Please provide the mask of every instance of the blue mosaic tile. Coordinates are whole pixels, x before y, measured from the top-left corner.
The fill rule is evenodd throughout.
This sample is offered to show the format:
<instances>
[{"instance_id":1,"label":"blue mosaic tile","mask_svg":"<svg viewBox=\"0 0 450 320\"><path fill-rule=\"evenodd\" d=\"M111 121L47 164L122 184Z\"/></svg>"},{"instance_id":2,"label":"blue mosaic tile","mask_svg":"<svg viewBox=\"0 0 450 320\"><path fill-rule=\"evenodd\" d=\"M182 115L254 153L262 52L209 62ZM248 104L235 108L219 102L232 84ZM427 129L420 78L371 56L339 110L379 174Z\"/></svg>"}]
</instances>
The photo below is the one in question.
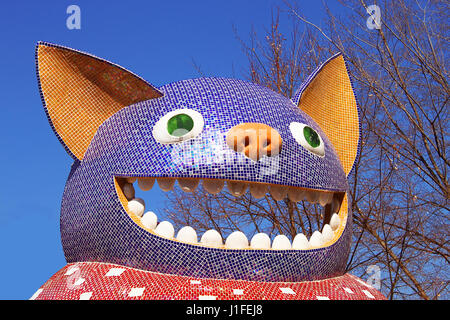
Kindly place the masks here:
<instances>
[{"instance_id":1,"label":"blue mosaic tile","mask_svg":"<svg viewBox=\"0 0 450 320\"><path fill-rule=\"evenodd\" d=\"M318 125L292 101L266 88L242 80L218 78L199 78L171 83L156 89L164 96L129 105L108 118L99 128L89 146L82 161L75 160L66 183L61 208L61 233L64 252L68 262L94 261L118 264L149 271L205 278L254 280L259 281L299 281L323 279L344 273L350 248L351 234L351 211L348 216L346 227L341 237L332 245L324 248L309 250L238 250L211 248L183 243L159 237L146 231L137 225L124 210L115 190L114 177L192 177L248 181L340 192L346 192L348 188L346 175L332 144ZM277 130L283 141L282 151L278 156L254 161L228 147L225 140L227 131L237 125L248 122L265 124ZM179 109L189 109L197 111L204 117L204 130L193 139L174 144L162 144L154 140L152 133L155 123L167 113ZM289 125L292 121L306 124L318 132L323 140L326 152L323 157L316 156L297 143L290 132ZM277 174L260 174L273 160L279 164Z\"/></svg>"}]
</instances>

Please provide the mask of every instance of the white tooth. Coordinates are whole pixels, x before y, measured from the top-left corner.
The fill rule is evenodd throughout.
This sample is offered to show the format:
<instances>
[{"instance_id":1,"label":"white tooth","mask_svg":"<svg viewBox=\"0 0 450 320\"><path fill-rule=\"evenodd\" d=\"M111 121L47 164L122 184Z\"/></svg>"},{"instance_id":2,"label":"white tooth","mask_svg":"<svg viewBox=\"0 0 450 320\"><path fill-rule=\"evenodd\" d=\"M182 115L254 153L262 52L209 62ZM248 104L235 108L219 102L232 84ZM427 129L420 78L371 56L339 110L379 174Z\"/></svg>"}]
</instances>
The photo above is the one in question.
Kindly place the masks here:
<instances>
[{"instance_id":1,"label":"white tooth","mask_svg":"<svg viewBox=\"0 0 450 320\"><path fill-rule=\"evenodd\" d=\"M145 227L152 230L157 226L157 215L153 212L149 211L145 213L144 214L141 219L141 222L144 226Z\"/></svg>"},{"instance_id":2,"label":"white tooth","mask_svg":"<svg viewBox=\"0 0 450 320\"><path fill-rule=\"evenodd\" d=\"M338 199L336 198L338 197L334 197L331 203L332 209L331 207L332 213L338 213L340 209L340 203Z\"/></svg>"},{"instance_id":3,"label":"white tooth","mask_svg":"<svg viewBox=\"0 0 450 320\"><path fill-rule=\"evenodd\" d=\"M256 183L252 183L251 185L250 183L250 192L253 197L257 199L259 199L265 196L265 195L268 191L268 186L263 184Z\"/></svg>"},{"instance_id":4,"label":"white tooth","mask_svg":"<svg viewBox=\"0 0 450 320\"><path fill-rule=\"evenodd\" d=\"M158 184L163 191L168 191L172 190L176 179L172 178L157 178L157 180Z\"/></svg>"},{"instance_id":5,"label":"white tooth","mask_svg":"<svg viewBox=\"0 0 450 320\"><path fill-rule=\"evenodd\" d=\"M287 195L287 194L289 187L286 186L272 185L270 187L270 193L276 201L283 200Z\"/></svg>"},{"instance_id":6,"label":"white tooth","mask_svg":"<svg viewBox=\"0 0 450 320\"><path fill-rule=\"evenodd\" d=\"M227 186L229 190L232 195L237 197L241 196L245 193L247 188L247 184L243 182L231 181L227 181Z\"/></svg>"},{"instance_id":7,"label":"white tooth","mask_svg":"<svg viewBox=\"0 0 450 320\"><path fill-rule=\"evenodd\" d=\"M239 231L235 231L228 236L225 243L226 248L235 249L243 249L248 247L249 246L247 236L246 238L245 234Z\"/></svg>"},{"instance_id":8,"label":"white tooth","mask_svg":"<svg viewBox=\"0 0 450 320\"><path fill-rule=\"evenodd\" d=\"M319 196L318 192L310 190L306 192L306 198L308 202L313 203L317 203L318 201L318 196Z\"/></svg>"},{"instance_id":9,"label":"white tooth","mask_svg":"<svg viewBox=\"0 0 450 320\"><path fill-rule=\"evenodd\" d=\"M202 235L200 242L205 245L209 246L216 247L222 246L223 243L221 235L215 230L211 229L207 231Z\"/></svg>"},{"instance_id":10,"label":"white tooth","mask_svg":"<svg viewBox=\"0 0 450 320\"><path fill-rule=\"evenodd\" d=\"M125 183L122 188L122 190L124 194L128 201L132 199L135 197L135 190L132 184L128 183Z\"/></svg>"},{"instance_id":11,"label":"white tooth","mask_svg":"<svg viewBox=\"0 0 450 320\"><path fill-rule=\"evenodd\" d=\"M339 214L334 213L331 218L330 221L330 225L333 231L337 230L340 224L340 219L338 215Z\"/></svg>"},{"instance_id":12,"label":"white tooth","mask_svg":"<svg viewBox=\"0 0 450 320\"><path fill-rule=\"evenodd\" d=\"M196 189L198 185L200 180L195 178L179 178L178 181L180 187L183 191L188 192L194 192Z\"/></svg>"},{"instance_id":13,"label":"white tooth","mask_svg":"<svg viewBox=\"0 0 450 320\"><path fill-rule=\"evenodd\" d=\"M291 201L296 202L302 201L305 197L305 190L299 188L291 187L288 191L288 196Z\"/></svg>"},{"instance_id":14,"label":"white tooth","mask_svg":"<svg viewBox=\"0 0 450 320\"><path fill-rule=\"evenodd\" d=\"M301 250L307 250L309 247L309 243L307 237L302 233L295 235L292 245L293 250L294 249Z\"/></svg>"},{"instance_id":15,"label":"white tooth","mask_svg":"<svg viewBox=\"0 0 450 320\"><path fill-rule=\"evenodd\" d=\"M277 235L274 239L272 243L272 249L277 250L287 250L292 248L291 244L288 238L284 235Z\"/></svg>"},{"instance_id":16,"label":"white tooth","mask_svg":"<svg viewBox=\"0 0 450 320\"><path fill-rule=\"evenodd\" d=\"M334 234L332 229L330 225L329 224L325 224L322 230L322 232L324 243L325 243L332 240Z\"/></svg>"},{"instance_id":17,"label":"white tooth","mask_svg":"<svg viewBox=\"0 0 450 320\"><path fill-rule=\"evenodd\" d=\"M270 249L271 245L271 241L269 236L267 234L263 233L258 233L253 236L250 243L251 248L258 249Z\"/></svg>"},{"instance_id":18,"label":"white tooth","mask_svg":"<svg viewBox=\"0 0 450 320\"><path fill-rule=\"evenodd\" d=\"M177 237L177 240L190 243L197 243L197 234L195 230L191 227L189 226L185 226L179 230L176 239Z\"/></svg>"},{"instance_id":19,"label":"white tooth","mask_svg":"<svg viewBox=\"0 0 450 320\"><path fill-rule=\"evenodd\" d=\"M220 192L223 189L224 185L224 180L216 179L205 179L207 180L203 180L203 187L208 193L212 194L216 194Z\"/></svg>"},{"instance_id":20,"label":"white tooth","mask_svg":"<svg viewBox=\"0 0 450 320\"><path fill-rule=\"evenodd\" d=\"M148 191L153 187L155 180L155 178L139 178L138 180L138 184L139 188L143 191Z\"/></svg>"},{"instance_id":21,"label":"white tooth","mask_svg":"<svg viewBox=\"0 0 450 320\"><path fill-rule=\"evenodd\" d=\"M333 197L333 193L329 192L320 192L319 197L319 203L324 207L326 204L331 203Z\"/></svg>"},{"instance_id":22,"label":"white tooth","mask_svg":"<svg viewBox=\"0 0 450 320\"><path fill-rule=\"evenodd\" d=\"M312 235L309 242L311 248L315 248L320 247L323 243L323 236L321 232L317 231L315 231Z\"/></svg>"},{"instance_id":23,"label":"white tooth","mask_svg":"<svg viewBox=\"0 0 450 320\"><path fill-rule=\"evenodd\" d=\"M139 198L135 198L128 202L128 210L132 213L140 217L142 216L145 210L145 203L143 199Z\"/></svg>"},{"instance_id":24,"label":"white tooth","mask_svg":"<svg viewBox=\"0 0 450 320\"><path fill-rule=\"evenodd\" d=\"M136 180L138 178L134 177L128 177L127 179L126 177L126 182L133 184Z\"/></svg>"},{"instance_id":25,"label":"white tooth","mask_svg":"<svg viewBox=\"0 0 450 320\"><path fill-rule=\"evenodd\" d=\"M157 226L154 231L159 235L165 237L169 238L173 238L174 234L174 228L172 224L168 221L161 221Z\"/></svg>"}]
</instances>

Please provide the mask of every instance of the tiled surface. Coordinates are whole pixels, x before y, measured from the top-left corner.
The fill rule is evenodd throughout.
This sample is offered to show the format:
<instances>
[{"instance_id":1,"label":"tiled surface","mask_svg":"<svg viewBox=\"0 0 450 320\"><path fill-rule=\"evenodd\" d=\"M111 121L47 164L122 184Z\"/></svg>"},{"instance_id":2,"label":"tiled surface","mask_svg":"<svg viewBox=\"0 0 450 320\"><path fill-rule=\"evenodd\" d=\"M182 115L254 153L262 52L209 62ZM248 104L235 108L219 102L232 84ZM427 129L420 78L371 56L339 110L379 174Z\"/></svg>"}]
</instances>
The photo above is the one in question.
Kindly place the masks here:
<instances>
[{"instance_id":1,"label":"tiled surface","mask_svg":"<svg viewBox=\"0 0 450 320\"><path fill-rule=\"evenodd\" d=\"M38 69L43 98L52 127L71 155L83 161L75 160L66 185L62 201L61 220L62 245L68 262L91 261L113 263L156 272L199 278L234 279L269 282L314 280L338 276L344 272L350 247L351 233L351 213L341 238L331 246L320 249L302 251L298 250L226 250L190 245L158 237L142 229L127 214L117 196L113 176L155 176L212 178L250 181L335 191L347 191L346 174L333 145L317 123L290 100L268 89L240 80L216 78L204 78L175 82L156 89L125 70L97 58L52 45L42 44L37 49L38 61L44 63ZM283 147L280 155L255 162L229 148L225 142L225 134L232 127L245 122L263 123L277 130L282 137ZM205 124L203 132L194 139L173 145L164 145L155 141L152 134L153 125L167 112L181 108L191 108L202 114ZM289 130L289 124L294 121L307 124L320 134L325 144L325 157L317 157L297 143ZM347 120L336 118L343 114L331 110L320 115L325 121L340 122ZM348 138L342 148L358 143ZM346 72L345 68L336 68L337 73ZM356 106L341 104L342 108L352 108ZM329 134L340 134L335 127ZM152 99L124 106L151 97ZM276 168L275 173L266 169Z\"/></svg>"},{"instance_id":2,"label":"tiled surface","mask_svg":"<svg viewBox=\"0 0 450 320\"><path fill-rule=\"evenodd\" d=\"M156 299L167 300L172 299L195 300L315 300L375 300L386 299L381 293L358 278L349 274L339 277L313 282L283 282L263 283L250 281L234 280L199 279L173 275L166 275L147 271L143 271L115 265L98 263L77 263L68 265L52 276L30 299L73 299L77 300L124 299ZM118 268L123 269L121 273L115 276L105 276ZM80 284L74 285L80 277L86 280ZM76 270L69 275L65 274L70 269Z\"/></svg>"},{"instance_id":3,"label":"tiled surface","mask_svg":"<svg viewBox=\"0 0 450 320\"><path fill-rule=\"evenodd\" d=\"M352 83L347 71L347 67L342 54L337 54L324 63L309 77L305 83L293 97L293 101L319 125L328 137L335 148L347 175L352 169L359 151L359 140L360 136L359 115L357 104L353 91Z\"/></svg>"},{"instance_id":4,"label":"tiled surface","mask_svg":"<svg viewBox=\"0 0 450 320\"><path fill-rule=\"evenodd\" d=\"M157 90L147 83L130 72L108 62L67 48L42 43L36 47L39 60L37 73L40 80L40 89L45 99L44 107L60 140L72 155L78 159L82 159L89 144L98 128L107 118L128 105L138 102L161 96Z\"/></svg>"}]
</instances>

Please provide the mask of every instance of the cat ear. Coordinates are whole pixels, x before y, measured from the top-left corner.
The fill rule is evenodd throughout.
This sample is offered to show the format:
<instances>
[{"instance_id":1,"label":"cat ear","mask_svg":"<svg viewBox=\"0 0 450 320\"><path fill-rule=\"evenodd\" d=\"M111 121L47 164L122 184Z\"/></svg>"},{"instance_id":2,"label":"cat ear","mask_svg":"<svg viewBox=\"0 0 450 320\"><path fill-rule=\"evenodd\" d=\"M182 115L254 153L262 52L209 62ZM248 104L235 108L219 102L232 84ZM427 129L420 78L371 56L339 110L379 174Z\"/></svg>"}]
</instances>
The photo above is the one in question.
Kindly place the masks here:
<instances>
[{"instance_id":1,"label":"cat ear","mask_svg":"<svg viewBox=\"0 0 450 320\"><path fill-rule=\"evenodd\" d=\"M36 62L38 82L42 100L51 126L60 141L74 159L82 160L87 149L99 126L108 118L119 110L131 104L150 99L161 97L163 94L144 80L121 67L91 55L68 48L43 42L39 42L36 47Z\"/></svg>"},{"instance_id":2,"label":"cat ear","mask_svg":"<svg viewBox=\"0 0 450 320\"><path fill-rule=\"evenodd\" d=\"M343 55L339 53L333 56L313 72L291 100L303 111L313 118L314 121L320 126L334 146L346 174L350 173L359 154L360 129L358 108L351 81Z\"/></svg>"}]
</instances>

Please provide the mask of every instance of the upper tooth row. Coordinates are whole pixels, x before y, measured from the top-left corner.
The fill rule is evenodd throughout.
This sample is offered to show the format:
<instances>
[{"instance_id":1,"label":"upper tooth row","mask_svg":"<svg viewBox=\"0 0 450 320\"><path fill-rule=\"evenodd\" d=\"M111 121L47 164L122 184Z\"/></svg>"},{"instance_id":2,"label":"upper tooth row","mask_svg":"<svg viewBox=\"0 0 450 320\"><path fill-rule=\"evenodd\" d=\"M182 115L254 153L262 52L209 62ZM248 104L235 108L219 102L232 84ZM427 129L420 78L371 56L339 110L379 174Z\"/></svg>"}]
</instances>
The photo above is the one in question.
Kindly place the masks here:
<instances>
[{"instance_id":1,"label":"upper tooth row","mask_svg":"<svg viewBox=\"0 0 450 320\"><path fill-rule=\"evenodd\" d=\"M225 241L225 248L236 249L275 249L279 250L288 249L296 249L303 250L320 247L333 239L334 235L340 224L341 220L337 214L333 214L329 223L323 227L322 232L315 231L308 241L307 237L301 233L296 235L291 243L289 239L284 235L277 235L271 244L270 237L264 233L259 233L253 236L249 244L248 240L244 233L237 231L230 234ZM128 210L141 218L141 223L148 229L152 230L159 235L168 238L174 238L175 234L175 230L172 224L166 220L158 223L158 219L155 213L149 211L144 214L145 208L145 204L143 200L139 198L134 198L128 202ZM220 233L212 229L205 232L201 238L200 243L206 246L215 247L223 247L223 241ZM196 231L191 226L185 226L178 231L176 238L177 240L194 244L198 243L198 239Z\"/></svg>"},{"instance_id":2,"label":"upper tooth row","mask_svg":"<svg viewBox=\"0 0 450 320\"><path fill-rule=\"evenodd\" d=\"M275 200L281 200L287 197L292 201L297 202L305 199L311 203L319 203L323 206L330 203L332 207L332 212L338 212L340 204L338 200L333 197L333 192L325 192L308 190L292 187L277 185L268 185L257 183L250 183L235 181L227 181L227 186L230 193L235 196L241 196L249 189L252 196L258 199L263 198L268 191ZM173 189L176 179L182 191L189 192L194 192L199 185L200 179L194 178L156 178L158 184L163 191L169 191ZM144 191L150 190L154 186L155 178L127 178L127 183L125 183L122 189L128 200L134 198L134 189L132 184L137 180L140 188ZM203 186L206 191L212 194L218 194L223 188L226 181L218 179L204 179Z\"/></svg>"}]
</instances>

